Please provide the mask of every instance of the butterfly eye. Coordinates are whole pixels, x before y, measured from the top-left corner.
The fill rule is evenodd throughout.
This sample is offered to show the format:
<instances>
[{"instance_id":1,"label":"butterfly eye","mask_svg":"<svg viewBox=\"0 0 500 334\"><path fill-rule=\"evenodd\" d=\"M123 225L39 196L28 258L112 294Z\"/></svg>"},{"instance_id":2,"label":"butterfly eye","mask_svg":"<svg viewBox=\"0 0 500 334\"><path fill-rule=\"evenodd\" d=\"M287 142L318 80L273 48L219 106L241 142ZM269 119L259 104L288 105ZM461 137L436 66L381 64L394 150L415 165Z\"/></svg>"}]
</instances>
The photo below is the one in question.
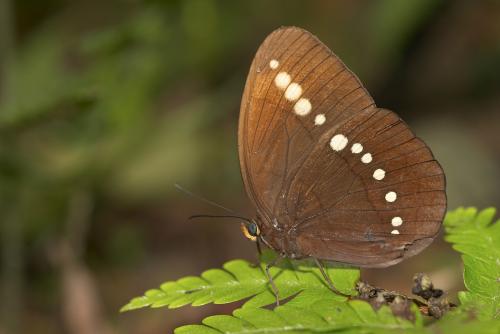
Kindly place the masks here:
<instances>
[{"instance_id":1,"label":"butterfly eye","mask_svg":"<svg viewBox=\"0 0 500 334\"><path fill-rule=\"evenodd\" d=\"M249 234L255 237L257 237L260 233L260 231L257 224L254 222L253 222L247 226L247 227Z\"/></svg>"},{"instance_id":2,"label":"butterfly eye","mask_svg":"<svg viewBox=\"0 0 500 334\"><path fill-rule=\"evenodd\" d=\"M251 222L253 223L245 224L241 224L241 228L244 235L249 239L253 241L256 241L257 238L260 234L260 230L255 222Z\"/></svg>"}]
</instances>

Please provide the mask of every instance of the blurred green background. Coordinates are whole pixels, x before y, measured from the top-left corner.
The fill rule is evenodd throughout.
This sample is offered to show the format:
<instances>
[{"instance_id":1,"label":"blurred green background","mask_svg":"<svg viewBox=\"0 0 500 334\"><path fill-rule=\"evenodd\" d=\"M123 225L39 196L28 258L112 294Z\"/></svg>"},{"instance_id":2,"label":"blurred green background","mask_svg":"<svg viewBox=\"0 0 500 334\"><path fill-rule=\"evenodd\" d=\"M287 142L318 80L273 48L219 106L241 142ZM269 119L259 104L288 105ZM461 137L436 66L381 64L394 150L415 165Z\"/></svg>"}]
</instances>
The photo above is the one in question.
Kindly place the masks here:
<instances>
[{"instance_id":1,"label":"blurred green background","mask_svg":"<svg viewBox=\"0 0 500 334\"><path fill-rule=\"evenodd\" d=\"M167 333L180 324L194 323L209 314L229 312L232 306L211 306L170 311L164 309L118 314L119 308L131 298L167 280L198 273L232 258L256 259L255 246L244 238L236 224L215 221L185 222L188 215L200 213L220 213L215 209L177 192L172 185L176 182L199 194L252 216L253 212L242 187L237 156L237 120L241 94L252 57L265 36L280 25L296 25L308 29L325 42L360 77L379 105L396 111L429 143L447 173L449 208L461 205L490 206L500 203L500 5L498 1L391 0L373 1L318 1L114 0L110 1L82 0L0 0L0 333ZM438 286L452 292L461 288L460 260L443 241L439 240L418 256L392 268L363 271L364 278L383 287L409 292L413 272L427 271Z\"/></svg>"}]
</instances>

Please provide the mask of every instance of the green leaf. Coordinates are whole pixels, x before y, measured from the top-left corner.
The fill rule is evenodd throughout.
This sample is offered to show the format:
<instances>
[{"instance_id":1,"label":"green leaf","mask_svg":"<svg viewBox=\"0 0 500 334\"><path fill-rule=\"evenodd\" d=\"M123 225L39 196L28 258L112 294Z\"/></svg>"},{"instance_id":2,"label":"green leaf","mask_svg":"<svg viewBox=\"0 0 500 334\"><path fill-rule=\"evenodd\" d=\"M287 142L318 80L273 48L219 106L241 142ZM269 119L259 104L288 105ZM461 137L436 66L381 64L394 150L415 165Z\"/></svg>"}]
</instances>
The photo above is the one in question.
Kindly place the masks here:
<instances>
[{"instance_id":1,"label":"green leaf","mask_svg":"<svg viewBox=\"0 0 500 334\"><path fill-rule=\"evenodd\" d=\"M250 298L242 308L254 308L275 303L276 298L272 290L264 270L267 263L272 260L275 254L271 252L265 252L260 266L255 266L245 260L235 260L225 263L222 269L213 269L205 271L200 277L187 277L174 281L163 283L159 289L148 290L143 296L133 299L120 310L125 311L146 307L164 307L175 308L190 304L195 307L210 303L223 304ZM310 261L299 261L291 262L284 259L282 264L271 268L270 273L278 289L281 300L297 295L293 302L296 307L310 305L328 295L334 300L345 300L345 298L331 291L322 276L320 271ZM339 291L351 295L355 294L354 287L359 278L359 270L343 266L327 266L325 269Z\"/></svg>"},{"instance_id":2,"label":"green leaf","mask_svg":"<svg viewBox=\"0 0 500 334\"><path fill-rule=\"evenodd\" d=\"M436 333L471 334L469 333L478 334L498 334L500 331L500 320L483 320L479 321L469 312L462 312L458 310L455 312L450 312L443 318L426 328L428 330L421 333Z\"/></svg>"},{"instance_id":3,"label":"green leaf","mask_svg":"<svg viewBox=\"0 0 500 334\"><path fill-rule=\"evenodd\" d=\"M243 308L235 310L232 316L224 315L207 317L203 322L203 326L196 326L190 325L177 328L175 334L208 333L310 333L316 332L331 333L335 332L370 333L383 333L398 332L410 330L416 330L422 327L420 323L415 324L395 317L386 306L375 312L368 303L361 301L353 301L349 302L332 300L326 296L307 309L293 306L289 303L275 308L272 310L260 308Z\"/></svg>"},{"instance_id":4,"label":"green leaf","mask_svg":"<svg viewBox=\"0 0 500 334\"><path fill-rule=\"evenodd\" d=\"M479 212L474 208L460 208L447 214L444 223L447 234L445 239L452 244L454 249L462 253L462 258L464 265L464 281L467 291L460 293L459 297L464 309L473 308L476 315L482 319L500 318L500 222L492 223L496 210L492 208L485 209Z\"/></svg>"}]
</instances>

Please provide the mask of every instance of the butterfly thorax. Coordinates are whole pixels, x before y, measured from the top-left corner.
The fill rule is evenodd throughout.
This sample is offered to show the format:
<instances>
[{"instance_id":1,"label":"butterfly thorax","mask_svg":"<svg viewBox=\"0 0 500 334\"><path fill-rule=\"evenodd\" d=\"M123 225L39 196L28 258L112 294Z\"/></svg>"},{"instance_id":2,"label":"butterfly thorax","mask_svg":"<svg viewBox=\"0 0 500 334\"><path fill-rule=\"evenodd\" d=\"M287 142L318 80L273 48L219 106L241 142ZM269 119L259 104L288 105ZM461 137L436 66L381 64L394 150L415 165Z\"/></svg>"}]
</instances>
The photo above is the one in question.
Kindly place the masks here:
<instances>
[{"instance_id":1,"label":"butterfly thorax","mask_svg":"<svg viewBox=\"0 0 500 334\"><path fill-rule=\"evenodd\" d=\"M288 258L297 259L307 257L307 255L303 254L298 248L295 239L295 230L291 224L287 224L286 218L281 219L275 218L269 219L258 216L256 220L260 230L261 231L260 238L266 245L283 256Z\"/></svg>"}]
</instances>

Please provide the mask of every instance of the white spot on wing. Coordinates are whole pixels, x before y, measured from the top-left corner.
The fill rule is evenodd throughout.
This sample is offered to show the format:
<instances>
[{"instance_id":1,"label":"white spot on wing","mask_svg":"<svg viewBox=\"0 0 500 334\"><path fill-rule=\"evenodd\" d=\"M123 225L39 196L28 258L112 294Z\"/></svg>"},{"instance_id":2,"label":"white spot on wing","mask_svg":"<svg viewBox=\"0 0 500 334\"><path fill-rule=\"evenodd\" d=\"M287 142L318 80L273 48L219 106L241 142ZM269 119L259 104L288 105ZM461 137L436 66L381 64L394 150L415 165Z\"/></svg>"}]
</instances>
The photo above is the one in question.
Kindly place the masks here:
<instances>
[{"instance_id":1,"label":"white spot on wing","mask_svg":"<svg viewBox=\"0 0 500 334\"><path fill-rule=\"evenodd\" d=\"M391 231L391 234L395 235L399 235L401 233L397 230L395 229Z\"/></svg>"},{"instance_id":2,"label":"white spot on wing","mask_svg":"<svg viewBox=\"0 0 500 334\"><path fill-rule=\"evenodd\" d=\"M312 108L311 104L309 100L305 98L300 98L296 103L294 106L294 111L297 115L302 116L309 114Z\"/></svg>"},{"instance_id":3,"label":"white spot on wing","mask_svg":"<svg viewBox=\"0 0 500 334\"><path fill-rule=\"evenodd\" d=\"M290 84L291 80L291 78L289 74L285 72L281 72L277 74L274 81L276 86L281 89L286 89L286 87Z\"/></svg>"},{"instance_id":4,"label":"white spot on wing","mask_svg":"<svg viewBox=\"0 0 500 334\"><path fill-rule=\"evenodd\" d=\"M346 146L348 142L348 140L345 136L341 134L337 134L330 140L330 144L331 148L335 151L339 151L343 150Z\"/></svg>"},{"instance_id":5,"label":"white spot on wing","mask_svg":"<svg viewBox=\"0 0 500 334\"><path fill-rule=\"evenodd\" d=\"M397 194L393 191L391 191L387 193L386 192L385 199L388 202L394 202L397 198Z\"/></svg>"},{"instance_id":6,"label":"white spot on wing","mask_svg":"<svg viewBox=\"0 0 500 334\"><path fill-rule=\"evenodd\" d=\"M385 171L382 169L376 169L373 174L373 178L377 180L381 180L384 179L385 175Z\"/></svg>"},{"instance_id":7,"label":"white spot on wing","mask_svg":"<svg viewBox=\"0 0 500 334\"><path fill-rule=\"evenodd\" d=\"M403 221L401 217L394 217L391 222L392 226L396 227L402 225Z\"/></svg>"},{"instance_id":8,"label":"white spot on wing","mask_svg":"<svg viewBox=\"0 0 500 334\"><path fill-rule=\"evenodd\" d=\"M361 153L363 149L363 146L359 143L354 143L351 148L351 152L355 154Z\"/></svg>"},{"instance_id":9,"label":"white spot on wing","mask_svg":"<svg viewBox=\"0 0 500 334\"><path fill-rule=\"evenodd\" d=\"M270 68L273 69L277 69L279 65L279 63L276 59L272 59L269 63Z\"/></svg>"},{"instance_id":10,"label":"white spot on wing","mask_svg":"<svg viewBox=\"0 0 500 334\"><path fill-rule=\"evenodd\" d=\"M294 101L298 99L302 94L302 87L297 83L291 83L287 88L284 95L286 99L290 101Z\"/></svg>"},{"instance_id":11,"label":"white spot on wing","mask_svg":"<svg viewBox=\"0 0 500 334\"><path fill-rule=\"evenodd\" d=\"M372 155L370 153L366 153L362 156L361 161L366 164L371 162L372 160Z\"/></svg>"},{"instance_id":12,"label":"white spot on wing","mask_svg":"<svg viewBox=\"0 0 500 334\"><path fill-rule=\"evenodd\" d=\"M323 114L319 114L315 116L315 121L314 119L315 125L321 125L325 123L326 119L325 115Z\"/></svg>"}]
</instances>

